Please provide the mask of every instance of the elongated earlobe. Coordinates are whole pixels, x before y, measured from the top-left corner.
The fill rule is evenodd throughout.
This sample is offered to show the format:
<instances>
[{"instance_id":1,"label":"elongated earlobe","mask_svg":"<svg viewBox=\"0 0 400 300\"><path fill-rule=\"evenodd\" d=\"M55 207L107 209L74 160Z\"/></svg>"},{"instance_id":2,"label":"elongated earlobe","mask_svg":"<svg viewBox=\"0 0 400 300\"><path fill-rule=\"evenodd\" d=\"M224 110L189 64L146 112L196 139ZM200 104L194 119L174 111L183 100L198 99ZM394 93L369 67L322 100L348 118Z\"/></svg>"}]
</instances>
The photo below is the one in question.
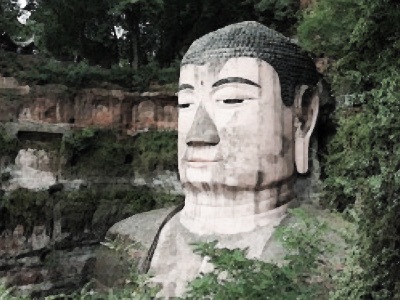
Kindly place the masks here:
<instances>
[{"instance_id":1,"label":"elongated earlobe","mask_svg":"<svg viewBox=\"0 0 400 300\"><path fill-rule=\"evenodd\" d=\"M297 171L302 174L306 173L308 170L309 146L311 135L315 127L317 119L319 107L319 97L320 85L314 90L311 96L304 91L308 90L306 86L302 86L296 91L295 106L296 117L295 115L294 125L296 129L295 136L295 162Z\"/></svg>"}]
</instances>

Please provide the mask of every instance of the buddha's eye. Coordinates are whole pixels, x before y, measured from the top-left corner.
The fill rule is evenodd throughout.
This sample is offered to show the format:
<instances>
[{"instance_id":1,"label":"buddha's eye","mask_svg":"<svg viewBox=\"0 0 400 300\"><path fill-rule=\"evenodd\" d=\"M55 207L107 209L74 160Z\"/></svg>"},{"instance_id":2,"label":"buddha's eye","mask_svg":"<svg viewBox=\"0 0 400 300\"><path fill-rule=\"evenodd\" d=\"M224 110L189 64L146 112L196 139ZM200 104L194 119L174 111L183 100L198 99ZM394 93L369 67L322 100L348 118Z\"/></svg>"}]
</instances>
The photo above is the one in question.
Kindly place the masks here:
<instances>
[{"instance_id":1,"label":"buddha's eye","mask_svg":"<svg viewBox=\"0 0 400 300\"><path fill-rule=\"evenodd\" d=\"M229 104L234 104L243 103L244 99L226 99L222 101L224 102L222 103Z\"/></svg>"},{"instance_id":2,"label":"buddha's eye","mask_svg":"<svg viewBox=\"0 0 400 300\"><path fill-rule=\"evenodd\" d=\"M178 108L181 109L188 108L193 104L189 103L185 103L183 104L178 104Z\"/></svg>"}]
</instances>

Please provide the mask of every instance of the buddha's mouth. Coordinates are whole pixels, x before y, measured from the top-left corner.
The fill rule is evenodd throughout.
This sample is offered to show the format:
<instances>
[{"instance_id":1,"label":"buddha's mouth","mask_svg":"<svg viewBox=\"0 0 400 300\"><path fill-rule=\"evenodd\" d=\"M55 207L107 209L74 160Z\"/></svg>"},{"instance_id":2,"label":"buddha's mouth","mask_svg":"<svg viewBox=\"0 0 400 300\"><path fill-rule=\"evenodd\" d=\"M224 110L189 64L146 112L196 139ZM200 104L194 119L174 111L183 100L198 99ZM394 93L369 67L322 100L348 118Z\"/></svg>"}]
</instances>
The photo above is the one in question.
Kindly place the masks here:
<instances>
[{"instance_id":1,"label":"buddha's mouth","mask_svg":"<svg viewBox=\"0 0 400 300\"><path fill-rule=\"evenodd\" d=\"M196 167L200 168L201 167L205 167L213 165L221 161L219 160L212 161L208 160L189 160L191 161L186 160L185 162L188 167L192 167L196 168Z\"/></svg>"},{"instance_id":2,"label":"buddha's mouth","mask_svg":"<svg viewBox=\"0 0 400 300\"><path fill-rule=\"evenodd\" d=\"M222 160L216 160L202 159L196 158L198 159L190 159L185 161L188 162L195 162L204 163L211 162L209 163L214 162L218 162Z\"/></svg>"},{"instance_id":3,"label":"buddha's mouth","mask_svg":"<svg viewBox=\"0 0 400 300\"><path fill-rule=\"evenodd\" d=\"M219 162L217 161L187 161L185 165L186 165L187 168L208 168L217 164Z\"/></svg>"},{"instance_id":4,"label":"buddha's mouth","mask_svg":"<svg viewBox=\"0 0 400 300\"><path fill-rule=\"evenodd\" d=\"M221 155L218 153L217 148L209 146L207 147L188 147L183 157L183 161L189 163L204 163L202 164L211 163L215 163L221 161L222 159Z\"/></svg>"}]
</instances>

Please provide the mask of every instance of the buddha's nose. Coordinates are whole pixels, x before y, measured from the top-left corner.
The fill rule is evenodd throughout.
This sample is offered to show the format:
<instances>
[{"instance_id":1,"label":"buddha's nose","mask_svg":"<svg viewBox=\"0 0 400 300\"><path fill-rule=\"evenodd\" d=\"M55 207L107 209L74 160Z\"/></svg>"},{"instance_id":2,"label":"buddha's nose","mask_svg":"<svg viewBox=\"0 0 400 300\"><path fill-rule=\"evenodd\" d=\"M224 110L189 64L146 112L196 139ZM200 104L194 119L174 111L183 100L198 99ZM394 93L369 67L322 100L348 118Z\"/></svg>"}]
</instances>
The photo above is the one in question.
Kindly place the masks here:
<instances>
[{"instance_id":1,"label":"buddha's nose","mask_svg":"<svg viewBox=\"0 0 400 300\"><path fill-rule=\"evenodd\" d=\"M207 112L203 105L200 105L197 110L191 127L186 137L186 142L188 146L214 146L218 144L220 140L217 129L213 121Z\"/></svg>"}]
</instances>

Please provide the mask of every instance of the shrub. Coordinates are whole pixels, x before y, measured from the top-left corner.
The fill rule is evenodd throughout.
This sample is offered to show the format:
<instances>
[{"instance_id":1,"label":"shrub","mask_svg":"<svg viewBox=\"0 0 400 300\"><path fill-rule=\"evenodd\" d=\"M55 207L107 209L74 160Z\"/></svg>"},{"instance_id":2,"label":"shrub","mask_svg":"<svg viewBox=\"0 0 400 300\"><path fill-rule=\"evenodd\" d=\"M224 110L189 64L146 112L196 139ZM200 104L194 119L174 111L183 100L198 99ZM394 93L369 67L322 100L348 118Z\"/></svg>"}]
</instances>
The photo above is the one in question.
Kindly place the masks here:
<instances>
[{"instance_id":1,"label":"shrub","mask_svg":"<svg viewBox=\"0 0 400 300\"><path fill-rule=\"evenodd\" d=\"M149 131L138 135L134 143L135 153L133 159L134 169L140 173L148 173L157 170L177 170L177 133L174 131L166 131L162 132L156 131Z\"/></svg>"},{"instance_id":2,"label":"shrub","mask_svg":"<svg viewBox=\"0 0 400 300\"><path fill-rule=\"evenodd\" d=\"M17 155L19 148L19 143L17 139L13 137L6 133L6 132L1 126L0 129L0 158L4 156L9 156L14 157Z\"/></svg>"},{"instance_id":3,"label":"shrub","mask_svg":"<svg viewBox=\"0 0 400 300\"><path fill-rule=\"evenodd\" d=\"M93 129L87 128L81 131L76 131L64 138L62 151L69 163L67 168L67 172L78 173L85 175L100 175L129 177L136 172L142 175L150 175L153 171L160 170L177 170L177 133L172 131L151 131L140 133L134 137L129 136L120 139L115 131L102 129Z\"/></svg>"},{"instance_id":4,"label":"shrub","mask_svg":"<svg viewBox=\"0 0 400 300\"><path fill-rule=\"evenodd\" d=\"M400 74L396 63L399 57L400 3L390 0L357 1L343 0L320 0L308 11L299 27L300 41L308 48L335 60L330 72L335 93L345 100L344 106L340 107L336 114L339 126L336 135L330 144L327 158L324 202L343 211L354 206L359 235L354 240L355 255L349 260L344 272L339 281L337 291L333 295L333 299L400 299L400 218L400 183L399 170L400 166L399 151L400 129L398 122L400 115Z\"/></svg>"},{"instance_id":5,"label":"shrub","mask_svg":"<svg viewBox=\"0 0 400 300\"><path fill-rule=\"evenodd\" d=\"M348 282L342 282L342 292L341 296L350 299L366 299L371 296L375 299L397 299L400 295L400 267L398 263L400 256L400 222L398 217L400 213L400 178L399 174L400 160L400 148L398 142L400 138L400 129L398 125L398 120L400 113L399 93L400 79L400 73L384 80L381 87L358 96L358 100L365 102L361 111L349 117L344 112L338 113L340 127L330 146L330 154L327 159L327 169L329 175L325 182L325 195L330 204L341 209L354 205L359 215L357 220L361 237L355 240L358 254L349 267L358 269L357 276L348 277ZM348 296L344 291L350 292Z\"/></svg>"},{"instance_id":6,"label":"shrub","mask_svg":"<svg viewBox=\"0 0 400 300\"><path fill-rule=\"evenodd\" d=\"M282 266L253 259L246 258L246 251L238 249L229 250L216 248L217 242L196 245L195 252L203 256L207 256L216 269L210 273L201 275L190 283L186 299L294 299L327 299L327 292L321 283L313 281L320 263L321 253L325 252L327 256L330 248L324 237L327 229L326 225L313 218L300 209L290 211L298 218L294 226L283 227L276 233L287 251L285 262Z\"/></svg>"},{"instance_id":7,"label":"shrub","mask_svg":"<svg viewBox=\"0 0 400 300\"><path fill-rule=\"evenodd\" d=\"M14 289L12 288L6 288L6 286L4 284L0 283L0 299L3 300L26 300L30 299L28 297L20 296L17 297L12 295L12 293Z\"/></svg>"},{"instance_id":8,"label":"shrub","mask_svg":"<svg viewBox=\"0 0 400 300\"><path fill-rule=\"evenodd\" d=\"M176 90L176 84L178 80L179 70L179 65L176 61L168 67L162 69L157 62L151 62L146 65L142 66L139 70L135 71L128 66L124 66L114 65L109 69L89 65L85 60L78 63L57 61L53 58L49 58L42 55L26 56L18 56L17 54L0 51L0 65L3 76L11 76L15 77L22 82L29 84L62 84L72 87L94 87L102 85L107 82L118 85L124 88L135 91L143 91L148 90L151 83L156 82L160 84L173 84L174 90Z\"/></svg>"}]
</instances>

